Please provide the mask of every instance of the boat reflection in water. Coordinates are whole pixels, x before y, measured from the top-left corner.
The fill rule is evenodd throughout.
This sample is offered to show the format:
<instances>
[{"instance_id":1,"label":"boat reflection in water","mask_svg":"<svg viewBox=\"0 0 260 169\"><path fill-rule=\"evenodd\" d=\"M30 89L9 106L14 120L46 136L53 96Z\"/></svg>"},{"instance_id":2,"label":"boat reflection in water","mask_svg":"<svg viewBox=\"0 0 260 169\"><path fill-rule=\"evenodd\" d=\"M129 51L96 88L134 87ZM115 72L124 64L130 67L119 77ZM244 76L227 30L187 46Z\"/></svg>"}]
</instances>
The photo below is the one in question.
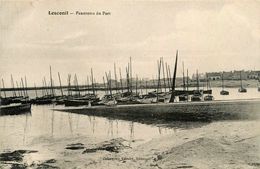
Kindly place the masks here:
<instances>
[{"instance_id":1,"label":"boat reflection in water","mask_svg":"<svg viewBox=\"0 0 260 169\"><path fill-rule=\"evenodd\" d=\"M111 139L117 137L121 137L127 140L137 140L135 139L146 141L164 134L174 133L176 131L172 128L178 129L179 124L173 125L171 129L167 126L161 126L160 133L156 124L160 125L165 123L162 121L156 121L141 119L136 119L128 118L120 119L109 117L108 118L78 114L51 110L54 106L42 105L37 106L32 106L32 111L31 113L9 116L0 116L0 135L1 133L0 142L0 149L21 149L33 143L41 146L47 141L64 140L69 139L88 138L100 140ZM181 128L187 127L185 126Z\"/></svg>"}]
</instances>

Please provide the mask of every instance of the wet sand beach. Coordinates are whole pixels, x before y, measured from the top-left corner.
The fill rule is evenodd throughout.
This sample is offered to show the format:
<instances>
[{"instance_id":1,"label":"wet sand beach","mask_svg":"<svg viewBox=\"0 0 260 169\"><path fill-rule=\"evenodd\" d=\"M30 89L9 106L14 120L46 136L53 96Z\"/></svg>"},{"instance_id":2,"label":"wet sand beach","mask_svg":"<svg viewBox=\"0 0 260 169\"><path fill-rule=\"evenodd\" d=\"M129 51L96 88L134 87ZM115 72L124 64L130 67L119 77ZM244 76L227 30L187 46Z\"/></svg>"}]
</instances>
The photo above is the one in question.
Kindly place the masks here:
<instances>
[{"instance_id":1,"label":"wet sand beach","mask_svg":"<svg viewBox=\"0 0 260 169\"><path fill-rule=\"evenodd\" d=\"M113 139L100 139L78 136L72 138L68 138L59 139L42 137L32 141L27 147L30 150L35 150L38 152L26 152L21 160L17 160L5 161L1 159L1 167L6 168L20 164L21 166L33 168L124 168L198 168L202 169L211 168L259 168L260 164L259 148L260 134L259 130L260 125L259 120L254 121L233 121L215 122L199 127L182 130L146 141L136 139L130 140L124 139L120 137L116 137Z\"/></svg>"}]
</instances>

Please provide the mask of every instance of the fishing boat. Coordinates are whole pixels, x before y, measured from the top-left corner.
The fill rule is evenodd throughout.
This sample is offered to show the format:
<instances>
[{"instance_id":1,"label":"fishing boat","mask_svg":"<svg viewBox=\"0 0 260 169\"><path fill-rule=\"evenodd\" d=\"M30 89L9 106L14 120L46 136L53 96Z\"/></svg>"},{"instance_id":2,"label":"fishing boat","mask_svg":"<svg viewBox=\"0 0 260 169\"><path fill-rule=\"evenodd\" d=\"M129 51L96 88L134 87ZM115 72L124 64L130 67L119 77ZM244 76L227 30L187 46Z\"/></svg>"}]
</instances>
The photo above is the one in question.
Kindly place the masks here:
<instances>
[{"instance_id":1,"label":"fishing boat","mask_svg":"<svg viewBox=\"0 0 260 169\"><path fill-rule=\"evenodd\" d=\"M204 101L210 101L214 100L214 98L212 94L206 94L208 95L204 96ZM207 91L210 87L210 82L208 76L207 78L207 73L206 75L207 89Z\"/></svg>"},{"instance_id":2,"label":"fishing boat","mask_svg":"<svg viewBox=\"0 0 260 169\"><path fill-rule=\"evenodd\" d=\"M196 71L197 73L196 72L197 78L196 76L197 80L197 91L196 89L191 97L191 101L202 101L203 94L203 90L202 93L199 88L199 83L198 70Z\"/></svg>"},{"instance_id":3,"label":"fishing boat","mask_svg":"<svg viewBox=\"0 0 260 169\"><path fill-rule=\"evenodd\" d=\"M30 112L31 110L31 105L30 103L26 103L22 104L23 103L19 103L17 104L12 104L8 105L0 106L0 115L11 115L20 114L26 112Z\"/></svg>"},{"instance_id":4,"label":"fishing boat","mask_svg":"<svg viewBox=\"0 0 260 169\"><path fill-rule=\"evenodd\" d=\"M99 105L100 100L99 98L91 99L76 99L78 98L74 99L73 98L71 99L64 100L65 107L66 106L79 106L90 105L91 103L91 106Z\"/></svg>"},{"instance_id":5,"label":"fishing boat","mask_svg":"<svg viewBox=\"0 0 260 169\"><path fill-rule=\"evenodd\" d=\"M55 96L51 95L47 95L40 97L36 97L35 99L31 99L30 102L33 104L39 105L52 104L55 100Z\"/></svg>"},{"instance_id":6,"label":"fishing boat","mask_svg":"<svg viewBox=\"0 0 260 169\"><path fill-rule=\"evenodd\" d=\"M188 95L186 94L181 95L179 97L179 101L188 101Z\"/></svg>"},{"instance_id":7,"label":"fishing boat","mask_svg":"<svg viewBox=\"0 0 260 169\"><path fill-rule=\"evenodd\" d=\"M184 71L184 63L182 64L183 68L183 90L185 93L179 96L179 101L188 101L188 94L184 91L186 91L186 85Z\"/></svg>"},{"instance_id":8,"label":"fishing boat","mask_svg":"<svg viewBox=\"0 0 260 169\"><path fill-rule=\"evenodd\" d=\"M203 95L201 91L199 90L195 90L192 96L191 97L191 101L194 101L192 102L197 101L202 101L202 97Z\"/></svg>"},{"instance_id":9,"label":"fishing boat","mask_svg":"<svg viewBox=\"0 0 260 169\"><path fill-rule=\"evenodd\" d=\"M202 121L224 119L254 118L258 116L259 118L260 106L260 99L235 100L221 101L207 101L201 102L203 91L199 89L198 70L197 73L197 90L195 90L192 97L192 101L200 101L198 102L175 102L175 98L176 94L175 85L177 66L178 51L177 50L174 72L173 77L173 81L171 89L171 95L169 103L162 103L157 101L156 103L140 104L127 104L123 105L113 104L113 106L109 105L110 106L105 105L86 107L69 107L53 109L59 111L63 111L82 114L100 116L111 117L148 118L164 119L171 120L184 120L191 121L200 120ZM158 89L155 93L156 99L159 95Z\"/></svg>"},{"instance_id":10,"label":"fishing boat","mask_svg":"<svg viewBox=\"0 0 260 169\"><path fill-rule=\"evenodd\" d=\"M4 98L0 97L0 105L9 105L11 103L11 99L6 97Z\"/></svg>"},{"instance_id":11,"label":"fishing boat","mask_svg":"<svg viewBox=\"0 0 260 169\"><path fill-rule=\"evenodd\" d=\"M242 82L242 72L240 70L240 89L239 87L238 92L242 93L246 93L247 91L247 89L243 87Z\"/></svg>"},{"instance_id":12,"label":"fishing boat","mask_svg":"<svg viewBox=\"0 0 260 169\"><path fill-rule=\"evenodd\" d=\"M229 91L224 90L224 76L223 78L224 74L223 76L224 73L222 73L222 90L220 91L220 95L229 95Z\"/></svg>"}]
</instances>

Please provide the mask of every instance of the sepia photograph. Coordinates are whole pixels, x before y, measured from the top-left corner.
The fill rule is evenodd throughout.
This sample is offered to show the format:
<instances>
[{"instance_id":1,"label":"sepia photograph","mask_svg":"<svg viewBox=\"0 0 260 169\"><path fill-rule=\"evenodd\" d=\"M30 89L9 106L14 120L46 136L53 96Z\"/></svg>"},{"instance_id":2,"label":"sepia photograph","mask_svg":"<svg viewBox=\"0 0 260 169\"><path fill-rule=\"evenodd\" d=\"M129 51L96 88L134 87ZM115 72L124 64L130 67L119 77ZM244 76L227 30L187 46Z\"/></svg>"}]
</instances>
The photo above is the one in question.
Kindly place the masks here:
<instances>
[{"instance_id":1,"label":"sepia photograph","mask_svg":"<svg viewBox=\"0 0 260 169\"><path fill-rule=\"evenodd\" d=\"M260 169L260 163L260 0L113 0L109 1L99 0L0 0L0 169Z\"/></svg>"}]
</instances>

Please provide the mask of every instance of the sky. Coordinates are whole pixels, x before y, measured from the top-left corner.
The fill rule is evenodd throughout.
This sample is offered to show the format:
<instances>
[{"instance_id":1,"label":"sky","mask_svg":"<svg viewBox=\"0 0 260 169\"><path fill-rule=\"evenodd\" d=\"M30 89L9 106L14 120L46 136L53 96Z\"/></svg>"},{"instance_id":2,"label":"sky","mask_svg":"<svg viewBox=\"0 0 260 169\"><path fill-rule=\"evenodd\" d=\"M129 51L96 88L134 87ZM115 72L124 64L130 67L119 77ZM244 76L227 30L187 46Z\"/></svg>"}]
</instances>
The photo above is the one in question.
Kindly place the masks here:
<instances>
[{"instance_id":1,"label":"sky","mask_svg":"<svg viewBox=\"0 0 260 169\"><path fill-rule=\"evenodd\" d=\"M133 76L148 78L157 77L157 61L161 56L173 69L176 51L179 51L178 71L177 76L182 76L182 62L184 62L185 69L189 69L190 75L195 72L197 68L199 72L227 71L234 70L260 70L260 1L250 0L246 1L236 0L223 1L219 0L201 1L160 1L156 0L150 1L112 1L38 0L19 0L15 1L1 0L0 6L0 76L5 80L6 86L11 86L10 79L11 73L16 81L26 76L29 86L42 84L43 77L49 78L49 66L53 67L52 72L55 83L58 84L58 77L56 73L60 72L63 84L67 83L68 74L77 74L79 83L84 83L89 75L92 67L97 82L101 82L105 72L113 71L114 62L122 71L122 76L125 77L125 68L131 56L133 63ZM48 15L48 11L68 11L73 12L77 11L88 12L104 11L112 13L110 15L93 16L81 15L58 16Z\"/></svg>"}]
</instances>

